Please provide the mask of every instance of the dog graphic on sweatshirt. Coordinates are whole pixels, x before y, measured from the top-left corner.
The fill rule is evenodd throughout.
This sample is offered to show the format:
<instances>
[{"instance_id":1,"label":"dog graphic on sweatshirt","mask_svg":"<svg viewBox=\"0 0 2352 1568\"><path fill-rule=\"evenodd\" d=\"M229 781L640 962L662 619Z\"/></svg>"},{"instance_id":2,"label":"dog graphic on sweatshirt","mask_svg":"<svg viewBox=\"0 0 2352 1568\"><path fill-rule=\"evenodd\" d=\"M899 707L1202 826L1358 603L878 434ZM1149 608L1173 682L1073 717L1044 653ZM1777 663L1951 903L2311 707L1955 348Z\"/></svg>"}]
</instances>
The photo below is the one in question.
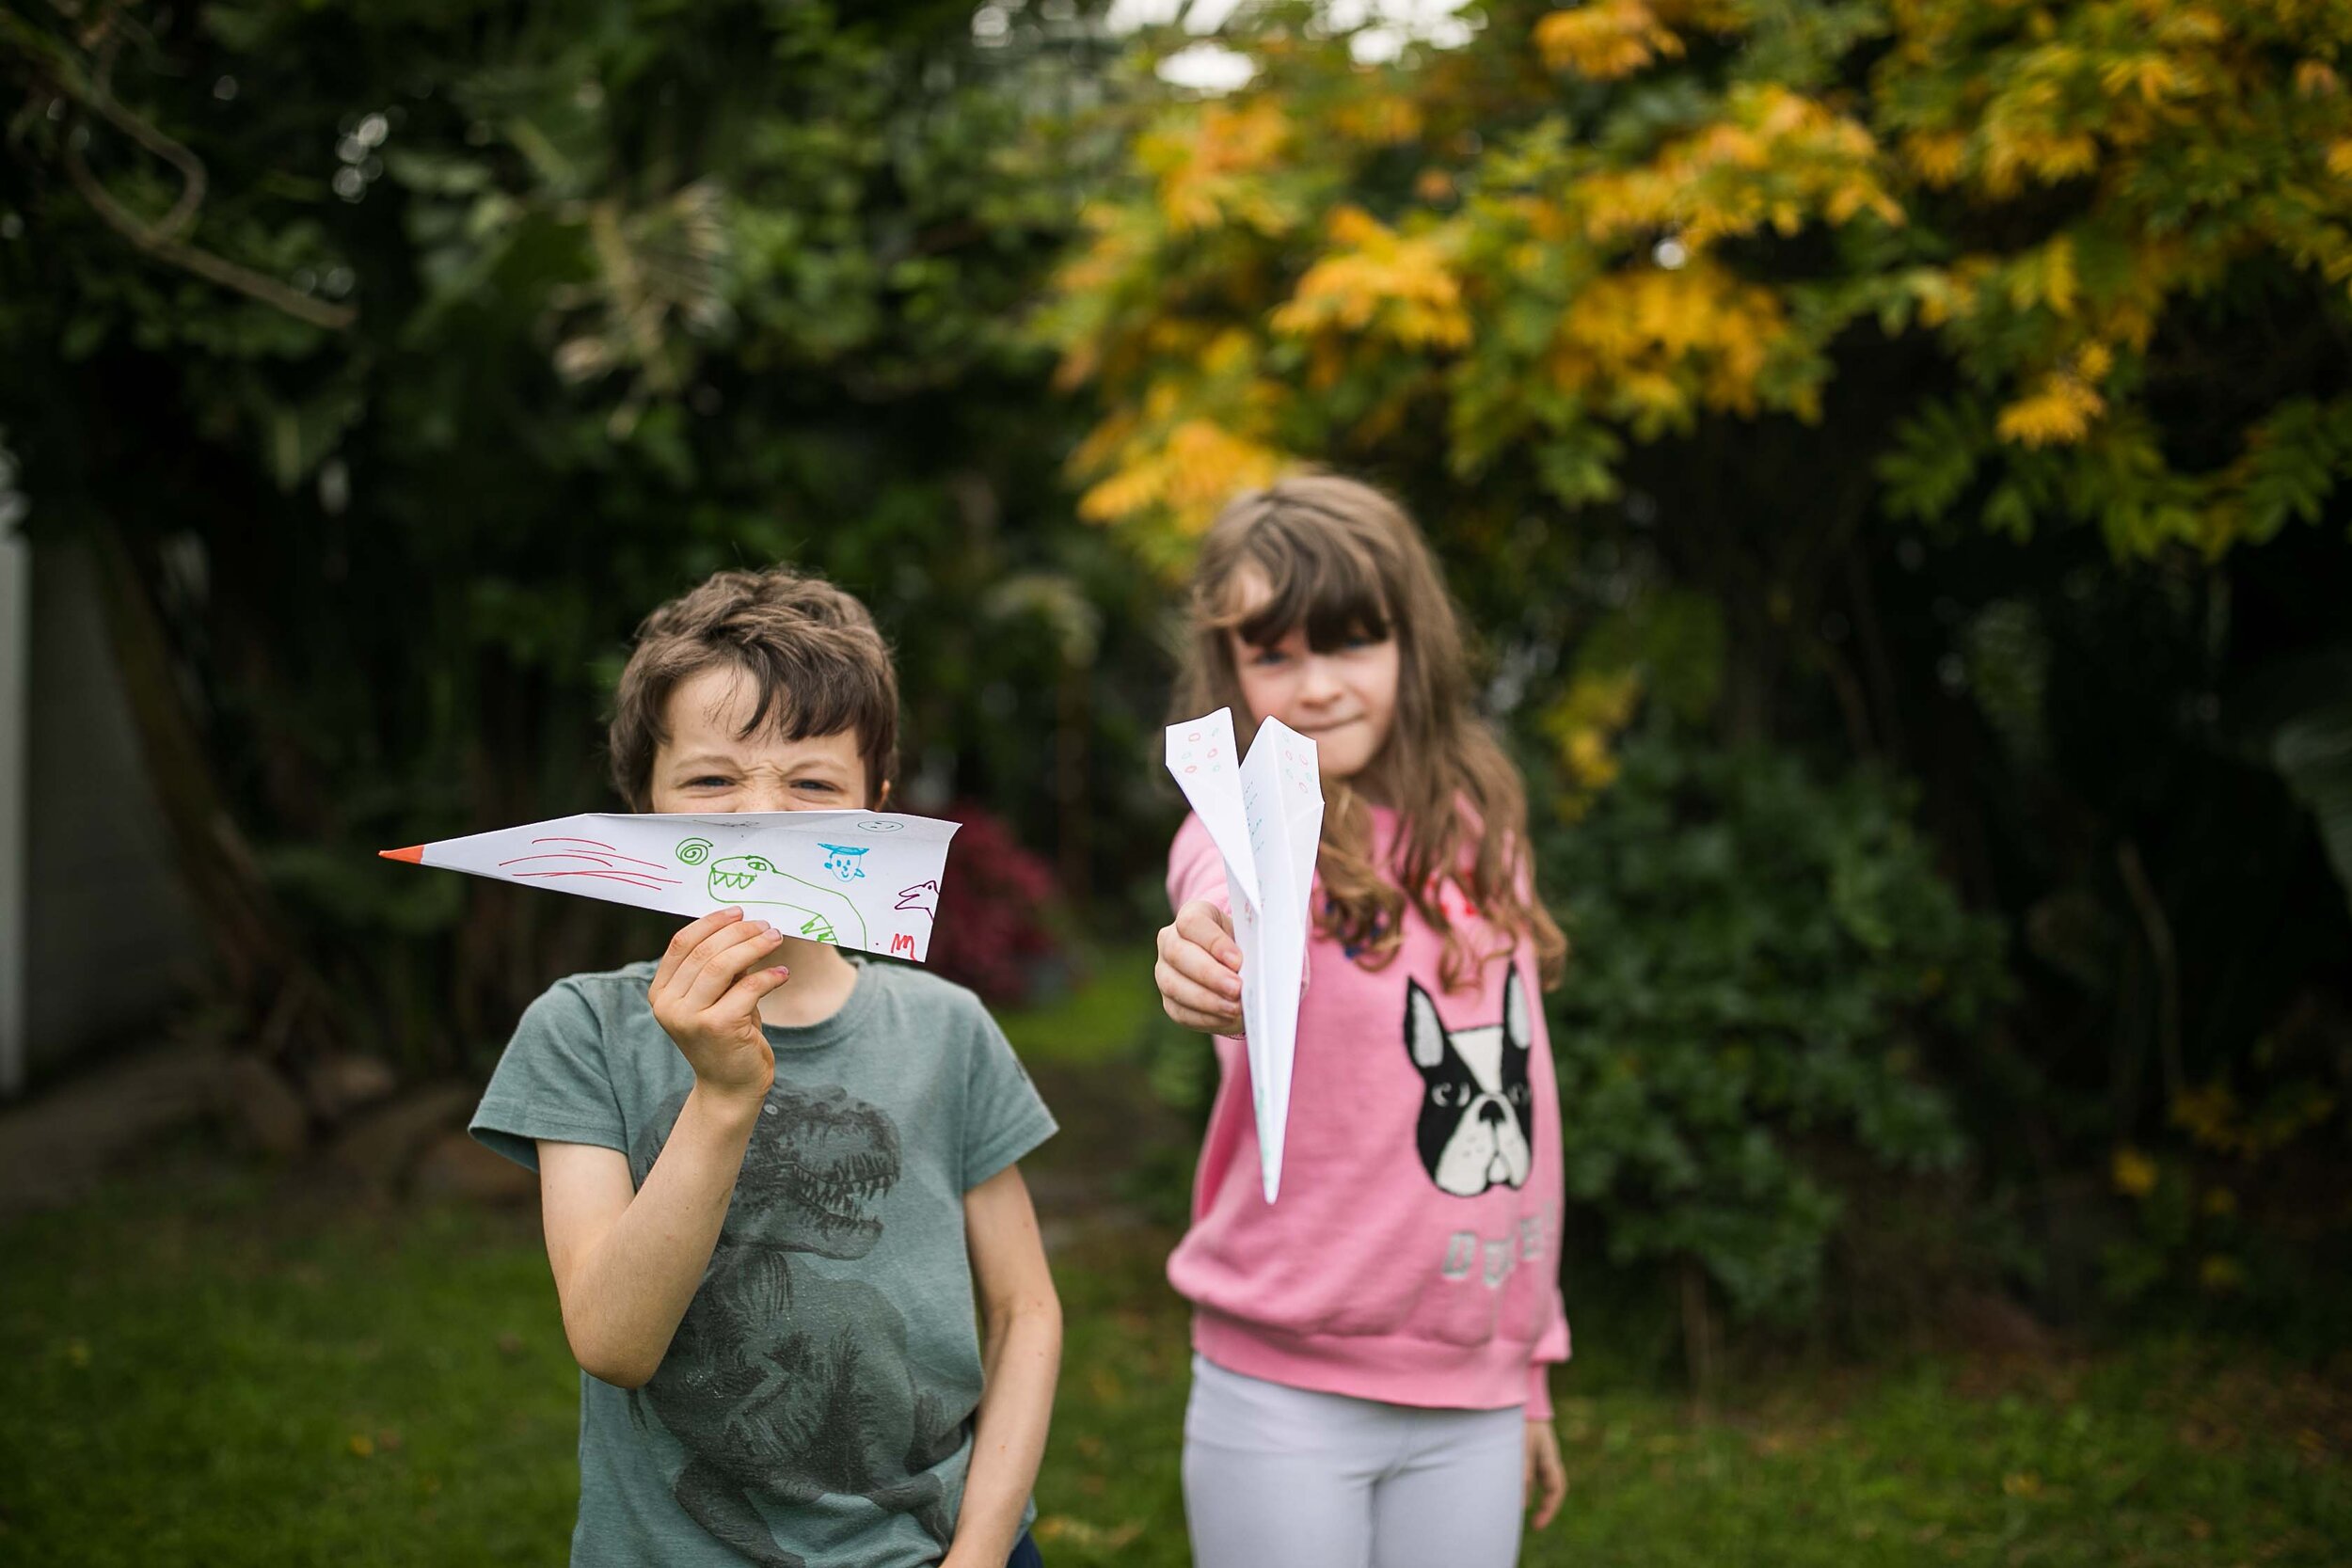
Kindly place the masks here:
<instances>
[{"instance_id":1,"label":"dog graphic on sweatshirt","mask_svg":"<svg viewBox=\"0 0 2352 1568\"><path fill-rule=\"evenodd\" d=\"M1528 1180L1533 1161L1530 1059L1533 1036L1523 990L1515 965L1506 976L1502 1022L1448 1031L1438 1017L1431 994L1408 977L1405 1035L1409 1054L1424 1084L1417 1132L1418 1151L1423 1166L1440 1190L1456 1196L1473 1197L1499 1184L1520 1189Z\"/></svg>"}]
</instances>

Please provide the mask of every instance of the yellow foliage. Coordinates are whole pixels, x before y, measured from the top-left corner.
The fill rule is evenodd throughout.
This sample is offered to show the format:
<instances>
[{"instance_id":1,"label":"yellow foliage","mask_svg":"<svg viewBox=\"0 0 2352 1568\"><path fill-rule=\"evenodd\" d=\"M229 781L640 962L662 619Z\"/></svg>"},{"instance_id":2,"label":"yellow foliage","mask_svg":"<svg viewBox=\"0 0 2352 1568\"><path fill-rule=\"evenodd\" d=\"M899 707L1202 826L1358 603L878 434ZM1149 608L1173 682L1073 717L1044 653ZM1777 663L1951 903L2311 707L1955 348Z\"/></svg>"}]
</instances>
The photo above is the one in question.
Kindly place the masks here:
<instances>
[{"instance_id":1,"label":"yellow foliage","mask_svg":"<svg viewBox=\"0 0 2352 1568\"><path fill-rule=\"evenodd\" d=\"M2170 1119L2202 1148L2249 1159L2269 1153L2287 1145L2310 1128L2323 1124L2334 1114L2336 1097L2311 1084L2296 1085L2295 1092L2274 1097L2272 1101L2251 1115L2241 1105L2226 1083L2217 1080L2175 1096Z\"/></svg>"},{"instance_id":2,"label":"yellow foliage","mask_svg":"<svg viewBox=\"0 0 2352 1568\"><path fill-rule=\"evenodd\" d=\"M2045 374L2026 396L2003 407L1996 420L1996 432L2001 439L2030 448L2078 443L2086 437L2092 423L2106 411L2105 400L2078 375L2069 371Z\"/></svg>"},{"instance_id":3,"label":"yellow foliage","mask_svg":"<svg viewBox=\"0 0 2352 1568\"><path fill-rule=\"evenodd\" d=\"M2114 1150L2111 1164L2111 1175L2114 1187L2120 1194L2136 1198L2145 1198L2154 1190L2158 1177L2158 1167L2153 1160L2129 1146L2122 1146Z\"/></svg>"},{"instance_id":4,"label":"yellow foliage","mask_svg":"<svg viewBox=\"0 0 2352 1568\"><path fill-rule=\"evenodd\" d=\"M1533 37L1548 66L1553 71L1572 71L1595 80L1617 80L1644 69L1660 56L1679 57L1683 53L1682 40L1661 24L1645 0L1591 0L1590 4L1547 15L1536 23Z\"/></svg>"},{"instance_id":5,"label":"yellow foliage","mask_svg":"<svg viewBox=\"0 0 2352 1568\"><path fill-rule=\"evenodd\" d=\"M2004 198L2016 196L2029 178L2048 185L2090 173L2098 164L2098 141L2089 131L2057 132L2027 128L2007 128L1988 135L1984 161L1984 186L1990 194Z\"/></svg>"},{"instance_id":6,"label":"yellow foliage","mask_svg":"<svg viewBox=\"0 0 2352 1568\"><path fill-rule=\"evenodd\" d=\"M1781 302L1772 290L1747 283L1712 262L1699 261L1672 272L1645 268L1607 275L1581 290L1562 319L1548 363L1553 382L1563 390L1598 396L1616 394L1639 410L1670 417L1687 413L1694 399L1711 407L1752 415L1758 406L1756 384L1775 343L1788 329Z\"/></svg>"},{"instance_id":7,"label":"yellow foliage","mask_svg":"<svg viewBox=\"0 0 2352 1568\"><path fill-rule=\"evenodd\" d=\"M1967 135L1955 131L1915 132L1904 137L1901 145L1904 160L1924 182L1933 188L1947 188L1960 179L1968 144Z\"/></svg>"},{"instance_id":8,"label":"yellow foliage","mask_svg":"<svg viewBox=\"0 0 2352 1568\"><path fill-rule=\"evenodd\" d=\"M1342 103L1330 116L1328 126L1352 141L1374 147L1389 147L1414 141L1422 135L1426 119L1420 103L1401 93L1383 91Z\"/></svg>"},{"instance_id":9,"label":"yellow foliage","mask_svg":"<svg viewBox=\"0 0 2352 1568\"><path fill-rule=\"evenodd\" d=\"M1203 531L1224 501L1239 490L1271 483L1289 463L1281 451L1237 434L1206 418L1195 416L1179 421L1161 442L1131 451L1127 464L1085 492L1079 502L1080 515L1096 522L1115 522L1155 508L1163 509L1178 530L1191 536Z\"/></svg>"},{"instance_id":10,"label":"yellow foliage","mask_svg":"<svg viewBox=\"0 0 2352 1568\"><path fill-rule=\"evenodd\" d=\"M1578 673L1564 693L1543 714L1539 722L1557 746L1570 789L1559 803L1563 815L1572 818L1617 776L1620 765L1613 752L1614 741L1636 712L1644 687L1639 672L1631 670Z\"/></svg>"},{"instance_id":11,"label":"yellow foliage","mask_svg":"<svg viewBox=\"0 0 2352 1568\"><path fill-rule=\"evenodd\" d=\"M1301 278L1291 300L1274 312L1270 324L1277 333L1296 338L1332 332L1358 334L1373 331L1406 348L1459 349L1470 341L1470 321L1463 307L1460 285L1449 268L1452 233L1443 228L1414 237L1402 236L1359 208L1344 206L1333 213L1327 227L1338 250L1314 263Z\"/></svg>"},{"instance_id":12,"label":"yellow foliage","mask_svg":"<svg viewBox=\"0 0 2352 1568\"><path fill-rule=\"evenodd\" d=\"M1795 232L1809 211L1838 226L1866 210L1893 225L1903 222L1904 213L1879 179L1877 144L1865 127L1811 99L1772 84L1736 86L1726 99L1724 119L1667 145L1651 163L1622 171L1597 171L1581 180L1572 197L1587 237L1597 243L1630 233L1670 227L1693 252L1720 237L1750 234L1767 223L1782 233Z\"/></svg>"},{"instance_id":13,"label":"yellow foliage","mask_svg":"<svg viewBox=\"0 0 2352 1568\"><path fill-rule=\"evenodd\" d=\"M1256 178L1283 155L1292 139L1290 122L1277 102L1262 97L1239 103L1214 103L1165 123L1137 139L1137 163L1156 180L1158 206L1169 227L1179 233L1218 226L1230 217L1267 230L1279 227L1279 215Z\"/></svg>"},{"instance_id":14,"label":"yellow foliage","mask_svg":"<svg viewBox=\"0 0 2352 1568\"><path fill-rule=\"evenodd\" d=\"M2352 138L2335 140L2328 146L2326 156L2326 166L2329 174L2340 180L2352 181Z\"/></svg>"},{"instance_id":15,"label":"yellow foliage","mask_svg":"<svg viewBox=\"0 0 2352 1568\"><path fill-rule=\"evenodd\" d=\"M2213 1254L2205 1257L2201 1262L2199 1272L2200 1285L2216 1294L2232 1292L2243 1287L2248 1277L2243 1264L2228 1255Z\"/></svg>"}]
</instances>

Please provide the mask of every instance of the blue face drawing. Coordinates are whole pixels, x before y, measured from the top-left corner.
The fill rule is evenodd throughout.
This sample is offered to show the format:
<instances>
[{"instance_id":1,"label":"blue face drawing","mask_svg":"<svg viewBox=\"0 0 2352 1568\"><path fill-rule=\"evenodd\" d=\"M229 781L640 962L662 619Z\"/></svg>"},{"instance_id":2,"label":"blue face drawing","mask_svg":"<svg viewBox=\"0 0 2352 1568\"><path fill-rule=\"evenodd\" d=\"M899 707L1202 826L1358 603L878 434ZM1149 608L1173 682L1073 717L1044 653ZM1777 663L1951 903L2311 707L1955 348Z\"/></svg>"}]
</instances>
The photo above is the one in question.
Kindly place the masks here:
<instances>
[{"instance_id":1,"label":"blue face drawing","mask_svg":"<svg viewBox=\"0 0 2352 1568\"><path fill-rule=\"evenodd\" d=\"M846 847L823 843L821 847L829 852L822 865L843 882L865 879L866 874L860 863L860 858L867 852L866 847Z\"/></svg>"}]
</instances>

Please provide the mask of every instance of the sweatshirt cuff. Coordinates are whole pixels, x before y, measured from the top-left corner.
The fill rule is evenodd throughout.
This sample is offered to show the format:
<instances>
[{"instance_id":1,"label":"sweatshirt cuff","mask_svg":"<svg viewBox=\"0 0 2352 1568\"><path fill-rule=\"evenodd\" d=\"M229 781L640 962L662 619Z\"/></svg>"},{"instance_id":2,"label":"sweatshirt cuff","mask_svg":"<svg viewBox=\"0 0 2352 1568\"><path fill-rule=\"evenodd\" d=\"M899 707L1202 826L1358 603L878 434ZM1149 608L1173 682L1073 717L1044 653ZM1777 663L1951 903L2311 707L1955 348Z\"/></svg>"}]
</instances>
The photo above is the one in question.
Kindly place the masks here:
<instances>
[{"instance_id":1,"label":"sweatshirt cuff","mask_svg":"<svg viewBox=\"0 0 2352 1568\"><path fill-rule=\"evenodd\" d=\"M1525 1414L1527 1419L1533 1421L1549 1421L1553 1414L1549 1383L1551 1363L1541 1361L1529 1363Z\"/></svg>"}]
</instances>

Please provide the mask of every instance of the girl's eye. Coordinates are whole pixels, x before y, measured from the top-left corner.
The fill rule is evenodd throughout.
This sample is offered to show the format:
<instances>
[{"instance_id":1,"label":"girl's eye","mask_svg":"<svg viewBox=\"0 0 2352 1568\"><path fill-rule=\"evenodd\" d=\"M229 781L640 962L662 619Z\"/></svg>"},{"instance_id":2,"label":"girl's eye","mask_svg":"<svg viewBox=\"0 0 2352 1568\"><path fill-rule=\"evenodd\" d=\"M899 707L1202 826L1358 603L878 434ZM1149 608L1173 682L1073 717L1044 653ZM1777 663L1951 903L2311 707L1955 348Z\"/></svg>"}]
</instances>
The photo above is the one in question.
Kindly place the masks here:
<instances>
[{"instance_id":1,"label":"girl's eye","mask_svg":"<svg viewBox=\"0 0 2352 1568\"><path fill-rule=\"evenodd\" d=\"M1288 657L1282 650L1275 648L1260 648L1253 650L1249 662L1253 665L1260 667L1270 667L1283 662Z\"/></svg>"}]
</instances>

